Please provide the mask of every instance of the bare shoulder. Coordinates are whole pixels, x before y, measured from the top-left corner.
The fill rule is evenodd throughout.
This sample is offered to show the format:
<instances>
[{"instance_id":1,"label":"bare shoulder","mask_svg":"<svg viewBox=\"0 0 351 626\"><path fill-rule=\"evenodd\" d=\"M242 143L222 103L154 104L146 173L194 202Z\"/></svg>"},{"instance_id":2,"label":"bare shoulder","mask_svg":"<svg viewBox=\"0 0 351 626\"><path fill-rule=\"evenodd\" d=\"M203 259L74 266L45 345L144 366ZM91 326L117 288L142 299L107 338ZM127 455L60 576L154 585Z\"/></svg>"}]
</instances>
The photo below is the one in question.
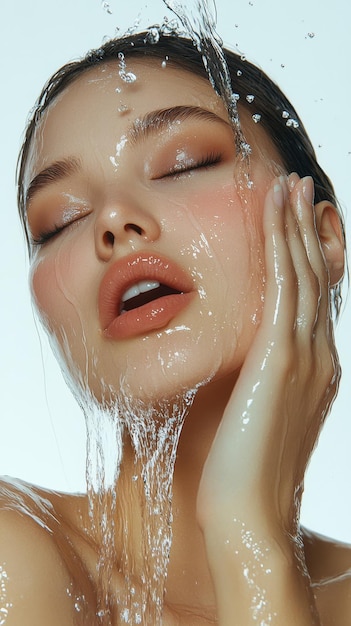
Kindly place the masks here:
<instances>
[{"instance_id":1,"label":"bare shoulder","mask_svg":"<svg viewBox=\"0 0 351 626\"><path fill-rule=\"evenodd\" d=\"M323 626L349 626L351 613L351 545L336 541L303 529L306 562L311 578L315 593L317 603Z\"/></svg>"},{"instance_id":2,"label":"bare shoulder","mask_svg":"<svg viewBox=\"0 0 351 626\"><path fill-rule=\"evenodd\" d=\"M44 625L57 626L77 624L77 603L79 599L75 577L77 566L76 559L69 542L62 531L62 523L48 494L21 481L3 478L0 481L0 603L1 617L5 618L6 626L39 626Z\"/></svg>"}]
</instances>

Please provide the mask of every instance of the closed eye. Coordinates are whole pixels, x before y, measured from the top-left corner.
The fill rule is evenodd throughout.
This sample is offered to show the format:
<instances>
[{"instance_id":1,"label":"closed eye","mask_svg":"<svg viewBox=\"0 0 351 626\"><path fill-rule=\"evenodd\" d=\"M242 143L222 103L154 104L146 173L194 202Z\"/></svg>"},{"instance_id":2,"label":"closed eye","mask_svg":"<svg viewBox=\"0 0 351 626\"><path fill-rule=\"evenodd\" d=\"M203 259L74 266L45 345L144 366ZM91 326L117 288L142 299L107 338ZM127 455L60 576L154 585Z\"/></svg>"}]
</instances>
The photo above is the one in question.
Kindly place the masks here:
<instances>
[{"instance_id":1,"label":"closed eye","mask_svg":"<svg viewBox=\"0 0 351 626\"><path fill-rule=\"evenodd\" d=\"M211 167L221 162L222 158L222 154L218 153L210 153L199 160L195 160L191 159L182 162L176 163L166 174L160 175L154 178L158 180L171 177L176 178L181 175L185 173L189 173L193 171L198 169Z\"/></svg>"},{"instance_id":2,"label":"closed eye","mask_svg":"<svg viewBox=\"0 0 351 626\"><path fill-rule=\"evenodd\" d=\"M39 231L37 236L31 236L31 244L34 246L38 246L43 245L60 234L64 230L76 225L81 222L88 215L83 215L71 221L64 224L58 224L54 223L54 225L48 229Z\"/></svg>"},{"instance_id":3,"label":"closed eye","mask_svg":"<svg viewBox=\"0 0 351 626\"><path fill-rule=\"evenodd\" d=\"M51 229L49 229L45 231L41 231L38 235L37 237L32 237L31 240L31 244L35 246L43 245L44 244L62 231L67 225L64 225L60 226L56 225Z\"/></svg>"}]
</instances>

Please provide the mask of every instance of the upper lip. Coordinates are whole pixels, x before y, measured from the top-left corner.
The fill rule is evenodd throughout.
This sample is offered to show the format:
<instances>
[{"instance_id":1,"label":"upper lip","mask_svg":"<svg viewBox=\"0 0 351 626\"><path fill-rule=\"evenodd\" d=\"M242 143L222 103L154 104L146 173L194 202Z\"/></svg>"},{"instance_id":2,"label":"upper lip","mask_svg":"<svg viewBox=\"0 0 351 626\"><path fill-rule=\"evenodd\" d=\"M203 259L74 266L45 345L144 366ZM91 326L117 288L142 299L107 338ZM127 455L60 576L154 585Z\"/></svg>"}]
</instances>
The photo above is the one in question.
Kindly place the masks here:
<instances>
[{"instance_id":1,"label":"upper lip","mask_svg":"<svg viewBox=\"0 0 351 626\"><path fill-rule=\"evenodd\" d=\"M158 254L144 253L139 252L120 259L108 268L102 280L100 285L98 302L100 322L103 330L106 330L110 323L120 314L122 306L122 297L126 290L140 281L148 280L158 282L182 293L188 293L194 290L193 282L189 276L178 264L166 257Z\"/></svg>"}]
</instances>

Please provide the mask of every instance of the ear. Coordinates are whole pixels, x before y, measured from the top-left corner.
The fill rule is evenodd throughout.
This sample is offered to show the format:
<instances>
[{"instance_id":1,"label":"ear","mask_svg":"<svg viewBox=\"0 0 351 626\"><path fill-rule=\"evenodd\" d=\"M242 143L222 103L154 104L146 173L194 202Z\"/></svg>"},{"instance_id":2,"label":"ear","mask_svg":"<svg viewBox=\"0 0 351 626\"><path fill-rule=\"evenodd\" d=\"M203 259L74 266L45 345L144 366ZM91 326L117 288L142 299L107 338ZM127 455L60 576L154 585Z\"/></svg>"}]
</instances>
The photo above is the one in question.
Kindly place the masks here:
<instances>
[{"instance_id":1,"label":"ear","mask_svg":"<svg viewBox=\"0 0 351 626\"><path fill-rule=\"evenodd\" d=\"M322 201L315 205L316 225L329 273L330 277L330 285L335 286L342 278L344 271L344 251L345 247L342 223L337 209L330 201Z\"/></svg>"}]
</instances>

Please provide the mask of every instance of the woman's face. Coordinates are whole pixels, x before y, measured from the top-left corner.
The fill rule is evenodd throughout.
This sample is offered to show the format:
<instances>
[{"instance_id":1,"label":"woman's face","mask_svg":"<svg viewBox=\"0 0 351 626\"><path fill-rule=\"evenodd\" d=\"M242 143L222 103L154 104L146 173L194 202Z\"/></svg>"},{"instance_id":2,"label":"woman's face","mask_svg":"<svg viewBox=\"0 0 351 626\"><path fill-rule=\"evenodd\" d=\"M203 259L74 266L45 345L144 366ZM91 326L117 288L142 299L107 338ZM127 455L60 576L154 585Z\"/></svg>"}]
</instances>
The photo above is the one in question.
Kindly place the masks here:
<instances>
[{"instance_id":1,"label":"woman's face","mask_svg":"<svg viewBox=\"0 0 351 626\"><path fill-rule=\"evenodd\" d=\"M271 175L262 158L255 155L255 140L249 173L254 186L249 191L236 154L234 136L223 103L206 80L182 70L161 66L161 61L127 60L126 69L112 62L84 73L50 105L36 133L25 178L29 192L28 225L35 244L31 273L33 295L41 317L71 373L100 400L103 388L118 391L122 379L130 392L139 397L165 397L240 369L261 317L264 274L262 255L261 210ZM272 154L268 141L257 124L254 135L261 148ZM135 74L135 81L126 82L127 72Z\"/></svg>"}]
</instances>

